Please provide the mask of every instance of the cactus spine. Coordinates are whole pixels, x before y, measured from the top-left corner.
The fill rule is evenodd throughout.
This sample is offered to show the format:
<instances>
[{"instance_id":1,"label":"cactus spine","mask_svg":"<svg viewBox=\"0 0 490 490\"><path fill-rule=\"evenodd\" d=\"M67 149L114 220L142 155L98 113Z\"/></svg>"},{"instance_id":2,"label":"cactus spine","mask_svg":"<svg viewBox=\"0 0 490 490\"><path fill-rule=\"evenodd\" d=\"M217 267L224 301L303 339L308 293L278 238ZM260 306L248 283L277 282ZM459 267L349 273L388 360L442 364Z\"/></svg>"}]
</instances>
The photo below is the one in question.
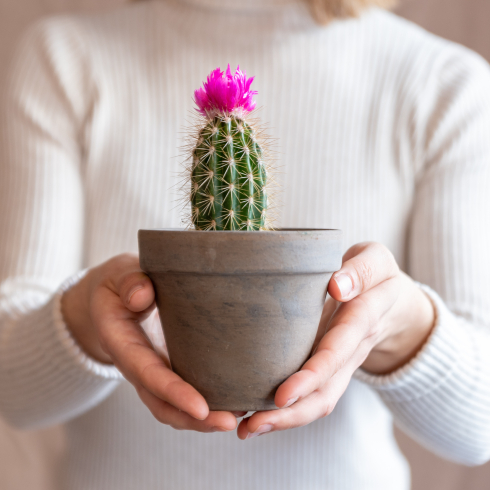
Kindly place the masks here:
<instances>
[{"instance_id":1,"label":"cactus spine","mask_svg":"<svg viewBox=\"0 0 490 490\"><path fill-rule=\"evenodd\" d=\"M249 113L256 107L252 97L256 92L248 90L254 78L248 79L239 69L232 75L229 65L225 76L218 68L210 74L204 87L195 92L195 100L199 108L198 120L189 145L190 155L188 159L186 185L190 186L191 216L190 221L196 230L236 230L253 231L267 228L268 216L268 161L265 149L267 141L262 137L263 131L255 127L255 121L250 120Z\"/></svg>"},{"instance_id":2,"label":"cactus spine","mask_svg":"<svg viewBox=\"0 0 490 490\"><path fill-rule=\"evenodd\" d=\"M267 208L267 196L266 191L267 175L262 150L257 142L255 132L246 121L233 115L215 116L200 132L193 154L194 166L192 170L191 181L192 221L197 230L257 230L264 228Z\"/></svg>"}]
</instances>

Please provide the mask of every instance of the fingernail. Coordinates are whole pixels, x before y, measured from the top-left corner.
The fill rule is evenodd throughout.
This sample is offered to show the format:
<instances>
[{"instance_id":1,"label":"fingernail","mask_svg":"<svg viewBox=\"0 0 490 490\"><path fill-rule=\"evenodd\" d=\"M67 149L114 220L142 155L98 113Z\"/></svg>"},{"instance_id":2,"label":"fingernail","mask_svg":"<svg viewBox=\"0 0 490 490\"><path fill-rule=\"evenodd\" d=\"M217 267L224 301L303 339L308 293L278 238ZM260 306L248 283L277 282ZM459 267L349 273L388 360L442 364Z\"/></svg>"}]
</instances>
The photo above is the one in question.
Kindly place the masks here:
<instances>
[{"instance_id":1,"label":"fingernail","mask_svg":"<svg viewBox=\"0 0 490 490\"><path fill-rule=\"evenodd\" d=\"M132 289L128 295L127 300L126 299L127 304L129 304L133 295L138 291L144 288L142 287L144 286L139 285L141 286L137 286L133 289Z\"/></svg>"},{"instance_id":2,"label":"fingernail","mask_svg":"<svg viewBox=\"0 0 490 490\"><path fill-rule=\"evenodd\" d=\"M217 426L213 426L212 429L213 432L228 432L228 429L222 428L224 427Z\"/></svg>"},{"instance_id":3,"label":"fingernail","mask_svg":"<svg viewBox=\"0 0 490 490\"><path fill-rule=\"evenodd\" d=\"M353 290L353 284L351 278L346 274L342 273L335 276L334 279L340 291L341 295L343 299L348 297Z\"/></svg>"},{"instance_id":4,"label":"fingernail","mask_svg":"<svg viewBox=\"0 0 490 490\"><path fill-rule=\"evenodd\" d=\"M294 397L296 398L292 398L287 401L287 403L281 408L286 408L290 406L295 403L298 399L300 397Z\"/></svg>"},{"instance_id":5,"label":"fingernail","mask_svg":"<svg viewBox=\"0 0 490 490\"><path fill-rule=\"evenodd\" d=\"M260 426L259 427L255 432L247 434L246 440L247 439L251 439L252 438L271 431L273 427L273 425L269 424L264 424Z\"/></svg>"}]
</instances>

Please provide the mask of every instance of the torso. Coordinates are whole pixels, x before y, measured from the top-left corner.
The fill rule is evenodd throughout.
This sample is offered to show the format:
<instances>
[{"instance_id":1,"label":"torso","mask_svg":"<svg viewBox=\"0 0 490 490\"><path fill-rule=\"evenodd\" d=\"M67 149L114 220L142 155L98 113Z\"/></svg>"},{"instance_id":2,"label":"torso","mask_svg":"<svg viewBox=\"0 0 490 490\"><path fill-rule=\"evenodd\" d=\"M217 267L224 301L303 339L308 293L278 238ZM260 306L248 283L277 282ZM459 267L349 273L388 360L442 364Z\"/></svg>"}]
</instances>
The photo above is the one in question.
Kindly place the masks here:
<instances>
[{"instance_id":1,"label":"torso","mask_svg":"<svg viewBox=\"0 0 490 490\"><path fill-rule=\"evenodd\" d=\"M137 252L137 229L182 227L177 195L181 133L193 109L192 94L212 68L241 65L255 80L262 120L270 126L270 134L277 139L280 190L278 227L337 228L344 230L345 246L369 239L387 244L401 265L405 260L405 242L417 165L404 110L413 102L405 86L409 66L415 63L419 52L410 46L410 38L425 35L388 14L375 11L357 20L336 22L325 29L315 25L301 6L287 6L282 12L234 13L198 9L179 2L146 2L111 14L79 19L80 31L88 43L88 58L92 77L93 109L84 134L86 152L83 170L87 202L85 266L91 266L123 251ZM392 436L392 417L372 390L354 380L331 416L303 428L242 442L233 434L204 435L174 430L156 423L128 384L124 384L102 404L68 424L69 440L74 441L67 456L64 489L81 489L258 490L352 490L405 490L409 488L408 470ZM96 481L90 480L93 469L101 465ZM100 481L100 471L107 475L105 482Z\"/></svg>"}]
</instances>

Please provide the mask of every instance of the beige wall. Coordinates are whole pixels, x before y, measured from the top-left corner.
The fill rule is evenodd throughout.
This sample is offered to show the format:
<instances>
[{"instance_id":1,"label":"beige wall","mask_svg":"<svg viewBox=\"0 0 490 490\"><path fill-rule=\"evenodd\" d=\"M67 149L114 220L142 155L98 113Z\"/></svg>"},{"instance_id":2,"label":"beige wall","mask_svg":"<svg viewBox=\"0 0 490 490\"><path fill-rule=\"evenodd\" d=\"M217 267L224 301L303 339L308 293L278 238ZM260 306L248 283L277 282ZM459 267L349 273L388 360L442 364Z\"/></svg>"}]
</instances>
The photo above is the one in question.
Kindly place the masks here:
<instances>
[{"instance_id":1,"label":"beige wall","mask_svg":"<svg viewBox=\"0 0 490 490\"><path fill-rule=\"evenodd\" d=\"M11 429L0 418L0 490L52 490L57 488L56 481L57 467L60 461L64 446L63 431L59 428L35 432L21 432Z\"/></svg>"},{"instance_id":2,"label":"beige wall","mask_svg":"<svg viewBox=\"0 0 490 490\"><path fill-rule=\"evenodd\" d=\"M398 12L402 15L428 29L436 34L463 44L480 53L490 61L490 0L399 0L400 6Z\"/></svg>"},{"instance_id":3,"label":"beige wall","mask_svg":"<svg viewBox=\"0 0 490 490\"><path fill-rule=\"evenodd\" d=\"M56 468L63 450L63 431L59 428L38 432L20 433L9 428L0 419L0 490L53 490L55 483L52 475L56 473ZM437 34L465 44L490 59L490 0L405 0L398 9L399 13L427 28ZM422 449L402 434L398 433L400 443L411 462L413 470L413 490L488 490L490 486L490 464L478 468L468 469L441 460ZM107 8L122 3L124 0L0 0L0 91L4 82L5 68L18 35L25 25L40 16L58 12Z\"/></svg>"}]
</instances>

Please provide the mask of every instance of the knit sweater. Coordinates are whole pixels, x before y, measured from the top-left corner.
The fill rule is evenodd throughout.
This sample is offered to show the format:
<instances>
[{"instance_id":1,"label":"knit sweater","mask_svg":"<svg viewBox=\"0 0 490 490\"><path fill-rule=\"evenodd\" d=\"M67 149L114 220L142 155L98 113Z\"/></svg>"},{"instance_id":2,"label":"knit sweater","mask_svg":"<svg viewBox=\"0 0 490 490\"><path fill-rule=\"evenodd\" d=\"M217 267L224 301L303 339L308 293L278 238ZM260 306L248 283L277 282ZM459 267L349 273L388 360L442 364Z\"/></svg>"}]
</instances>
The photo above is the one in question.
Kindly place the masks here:
<instances>
[{"instance_id":1,"label":"knit sweater","mask_svg":"<svg viewBox=\"0 0 490 490\"><path fill-rule=\"evenodd\" d=\"M6 107L0 125L0 413L14 426L29 428L65 423L68 445L60 477L61 490L407 490L410 484L409 469L393 438L393 422L438 455L463 463L478 465L490 457L490 256L488 252L490 212L490 69L484 61L469 50L436 37L387 12L372 8L356 19L337 20L326 26L317 26L303 3L292 0L147 0L101 14L61 16L40 21L25 34L12 67ZM279 143L281 194L278 225L289 227L343 229L345 248L365 240L381 242L392 251L401 267L427 292L437 311L436 326L417 357L389 376L373 376L359 369L331 415L306 426L240 442L234 433L202 434L175 430L156 421L115 367L91 360L74 341L59 311L62 292L80 278L80 272L124 251L137 252L137 229L182 226L174 188L179 178L178 156L182 129L192 108L192 93L212 69L231 63L254 75L262 117Z\"/></svg>"}]
</instances>

